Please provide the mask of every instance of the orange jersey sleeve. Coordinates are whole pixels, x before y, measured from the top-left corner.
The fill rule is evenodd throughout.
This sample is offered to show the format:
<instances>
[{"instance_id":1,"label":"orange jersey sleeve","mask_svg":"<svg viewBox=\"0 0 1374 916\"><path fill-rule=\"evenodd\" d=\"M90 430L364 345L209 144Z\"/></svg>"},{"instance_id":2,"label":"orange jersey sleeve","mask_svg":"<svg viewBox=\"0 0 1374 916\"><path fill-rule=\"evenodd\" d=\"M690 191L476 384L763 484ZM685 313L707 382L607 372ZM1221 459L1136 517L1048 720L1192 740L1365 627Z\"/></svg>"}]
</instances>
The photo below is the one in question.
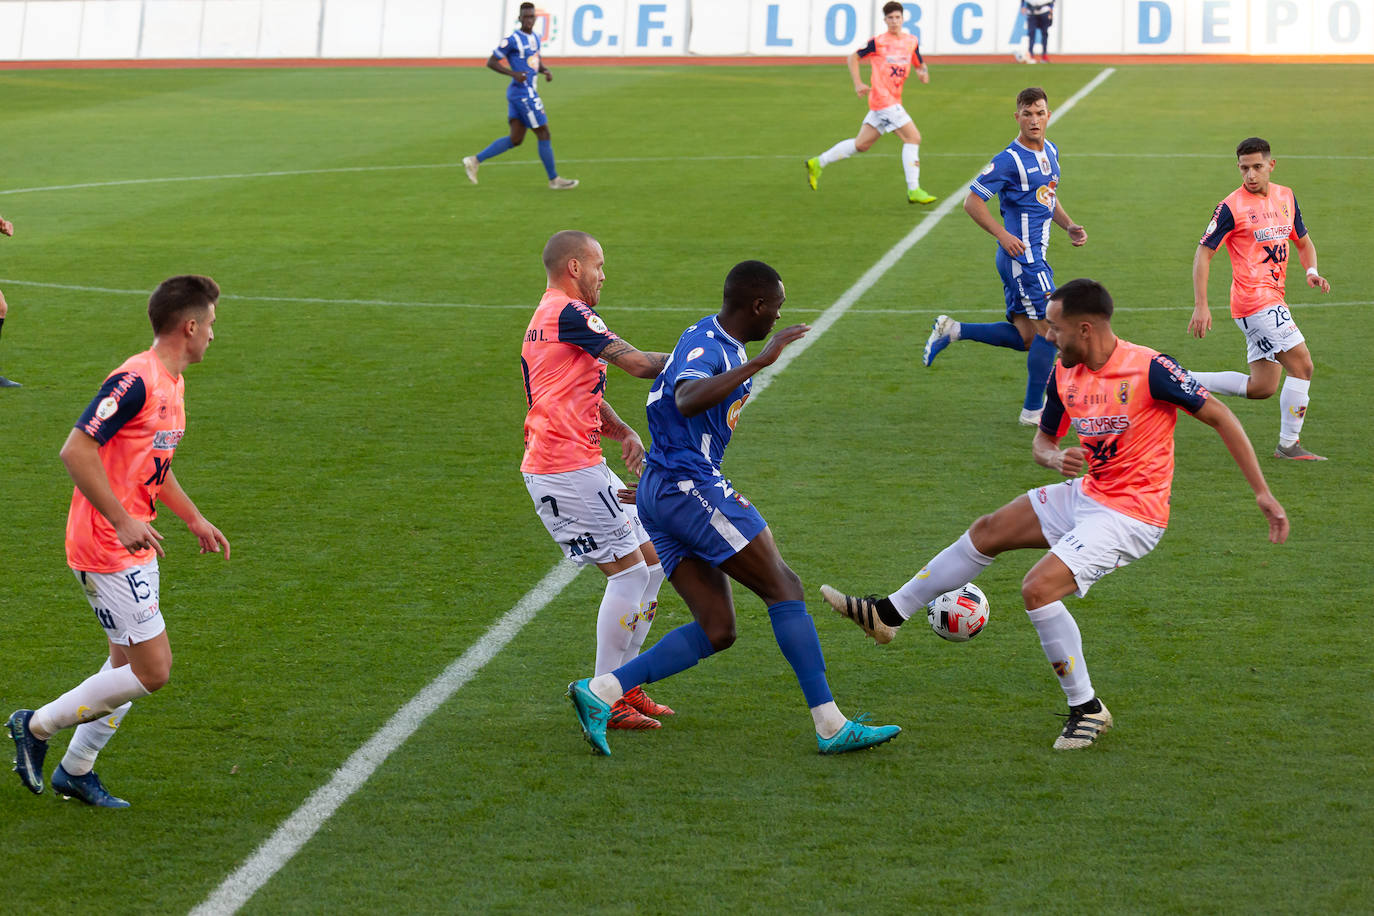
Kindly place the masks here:
<instances>
[{"instance_id":1,"label":"orange jersey sleeve","mask_svg":"<svg viewBox=\"0 0 1374 916\"><path fill-rule=\"evenodd\" d=\"M606 363L598 357L607 344L619 339L590 306L551 288L544 295L528 327L520 353L528 411L524 425L524 455L520 470L527 473L558 473L593 466L603 460L600 445L600 410L605 391Z\"/></svg>"},{"instance_id":2,"label":"orange jersey sleeve","mask_svg":"<svg viewBox=\"0 0 1374 916\"><path fill-rule=\"evenodd\" d=\"M75 426L99 442L99 456L112 490L125 510L136 519L150 521L156 517L156 500L169 471L174 453L185 433L184 379L173 377L151 349L130 358L110 375ZM66 550L69 565L74 569L90 572L110 573L148 562L156 553L150 549L132 554L119 543L112 524L74 487L67 523Z\"/></svg>"}]
</instances>

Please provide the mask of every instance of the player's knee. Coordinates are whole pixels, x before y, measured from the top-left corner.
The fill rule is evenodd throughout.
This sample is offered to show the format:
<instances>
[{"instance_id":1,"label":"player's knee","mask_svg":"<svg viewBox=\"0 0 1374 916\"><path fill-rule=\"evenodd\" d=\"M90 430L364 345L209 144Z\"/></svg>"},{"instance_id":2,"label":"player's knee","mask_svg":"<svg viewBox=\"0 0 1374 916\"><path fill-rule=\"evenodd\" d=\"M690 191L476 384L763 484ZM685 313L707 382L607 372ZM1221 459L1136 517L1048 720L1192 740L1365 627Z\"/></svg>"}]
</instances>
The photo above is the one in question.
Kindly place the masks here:
<instances>
[{"instance_id":1,"label":"player's knee","mask_svg":"<svg viewBox=\"0 0 1374 916\"><path fill-rule=\"evenodd\" d=\"M737 635L734 620L717 624L702 625L714 652L724 651L733 645Z\"/></svg>"},{"instance_id":2,"label":"player's knee","mask_svg":"<svg viewBox=\"0 0 1374 916\"><path fill-rule=\"evenodd\" d=\"M1273 396L1277 389L1277 380L1258 379L1252 374L1247 382L1246 393L1247 399L1267 399Z\"/></svg>"},{"instance_id":3,"label":"player's knee","mask_svg":"<svg viewBox=\"0 0 1374 916\"><path fill-rule=\"evenodd\" d=\"M855 146L856 152L866 152L872 145L872 141L855 140Z\"/></svg>"},{"instance_id":4,"label":"player's knee","mask_svg":"<svg viewBox=\"0 0 1374 916\"><path fill-rule=\"evenodd\" d=\"M134 667L133 672L145 689L151 693L157 691L166 685L170 680L170 672L172 664L172 659L169 653L165 659L161 659Z\"/></svg>"},{"instance_id":5,"label":"player's knee","mask_svg":"<svg viewBox=\"0 0 1374 916\"><path fill-rule=\"evenodd\" d=\"M1024 607L1029 610L1039 608L1058 600L1063 596L1055 593L1056 589L1033 571L1028 573L1023 580L1021 590Z\"/></svg>"},{"instance_id":6,"label":"player's knee","mask_svg":"<svg viewBox=\"0 0 1374 916\"><path fill-rule=\"evenodd\" d=\"M982 516L975 520L968 530L970 541L975 549L986 556L994 556L1001 551L995 542L996 527L992 514L990 514Z\"/></svg>"},{"instance_id":7,"label":"player's knee","mask_svg":"<svg viewBox=\"0 0 1374 916\"><path fill-rule=\"evenodd\" d=\"M523 135L519 136L511 135L510 140L512 147L518 147L523 143L524 137Z\"/></svg>"}]
</instances>

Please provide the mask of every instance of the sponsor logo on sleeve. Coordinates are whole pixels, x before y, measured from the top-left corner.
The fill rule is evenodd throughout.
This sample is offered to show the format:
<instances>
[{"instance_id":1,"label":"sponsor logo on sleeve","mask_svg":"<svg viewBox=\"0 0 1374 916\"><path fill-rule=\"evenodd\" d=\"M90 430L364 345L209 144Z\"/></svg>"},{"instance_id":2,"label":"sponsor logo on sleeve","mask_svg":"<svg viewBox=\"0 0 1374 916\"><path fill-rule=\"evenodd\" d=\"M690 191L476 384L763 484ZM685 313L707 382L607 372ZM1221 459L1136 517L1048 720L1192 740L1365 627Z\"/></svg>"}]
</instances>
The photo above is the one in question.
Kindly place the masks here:
<instances>
[{"instance_id":1,"label":"sponsor logo on sleeve","mask_svg":"<svg viewBox=\"0 0 1374 916\"><path fill-rule=\"evenodd\" d=\"M587 321L588 328L597 333L601 334L605 334L609 333L608 328L600 316L593 313L588 316Z\"/></svg>"},{"instance_id":2,"label":"sponsor logo on sleeve","mask_svg":"<svg viewBox=\"0 0 1374 916\"><path fill-rule=\"evenodd\" d=\"M689 362L694 359L704 354L704 348L699 346L693 348L687 353L685 361Z\"/></svg>"},{"instance_id":3,"label":"sponsor logo on sleeve","mask_svg":"<svg viewBox=\"0 0 1374 916\"><path fill-rule=\"evenodd\" d=\"M100 420L107 420L115 414L118 408L118 399L112 395L105 398L98 404L94 415Z\"/></svg>"},{"instance_id":4,"label":"sponsor logo on sleeve","mask_svg":"<svg viewBox=\"0 0 1374 916\"><path fill-rule=\"evenodd\" d=\"M991 161L981 170L980 175L986 175L991 174L994 170L996 164L992 161Z\"/></svg>"}]
</instances>

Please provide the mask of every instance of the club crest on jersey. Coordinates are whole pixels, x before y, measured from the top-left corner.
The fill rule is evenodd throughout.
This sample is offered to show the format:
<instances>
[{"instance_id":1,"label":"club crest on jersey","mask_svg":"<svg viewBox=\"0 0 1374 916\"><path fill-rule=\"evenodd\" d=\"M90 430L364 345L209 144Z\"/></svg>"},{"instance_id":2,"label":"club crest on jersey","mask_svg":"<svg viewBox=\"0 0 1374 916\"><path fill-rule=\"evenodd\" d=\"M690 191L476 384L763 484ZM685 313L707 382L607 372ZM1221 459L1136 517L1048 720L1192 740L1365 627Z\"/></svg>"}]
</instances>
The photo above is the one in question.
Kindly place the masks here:
<instances>
[{"instance_id":1,"label":"club crest on jersey","mask_svg":"<svg viewBox=\"0 0 1374 916\"><path fill-rule=\"evenodd\" d=\"M1130 395L1131 383L1127 381L1122 381L1119 386L1117 393L1117 398L1120 403L1124 405L1128 403Z\"/></svg>"},{"instance_id":2,"label":"club crest on jersey","mask_svg":"<svg viewBox=\"0 0 1374 916\"><path fill-rule=\"evenodd\" d=\"M739 420L740 415L744 406L750 396L746 394L730 406L727 413L727 424L731 430L734 430Z\"/></svg>"},{"instance_id":3,"label":"club crest on jersey","mask_svg":"<svg viewBox=\"0 0 1374 916\"><path fill-rule=\"evenodd\" d=\"M1209 223L1204 234L1204 238L1211 236L1218 228L1218 222L1214 217Z\"/></svg>"},{"instance_id":4,"label":"club crest on jersey","mask_svg":"<svg viewBox=\"0 0 1374 916\"><path fill-rule=\"evenodd\" d=\"M995 167L994 162L991 161L981 170L980 175L987 175L992 173Z\"/></svg>"},{"instance_id":5,"label":"club crest on jersey","mask_svg":"<svg viewBox=\"0 0 1374 916\"><path fill-rule=\"evenodd\" d=\"M118 401L114 396L110 396L103 399L97 406L95 413L96 417L101 420L106 420L115 414L118 408Z\"/></svg>"},{"instance_id":6,"label":"club crest on jersey","mask_svg":"<svg viewBox=\"0 0 1374 916\"><path fill-rule=\"evenodd\" d=\"M686 354L686 361L690 362L692 360L704 354L704 347L694 347Z\"/></svg>"},{"instance_id":7,"label":"club crest on jersey","mask_svg":"<svg viewBox=\"0 0 1374 916\"><path fill-rule=\"evenodd\" d=\"M593 331L600 334L605 334L609 333L606 325L599 315L592 313L587 317L587 326Z\"/></svg>"}]
</instances>

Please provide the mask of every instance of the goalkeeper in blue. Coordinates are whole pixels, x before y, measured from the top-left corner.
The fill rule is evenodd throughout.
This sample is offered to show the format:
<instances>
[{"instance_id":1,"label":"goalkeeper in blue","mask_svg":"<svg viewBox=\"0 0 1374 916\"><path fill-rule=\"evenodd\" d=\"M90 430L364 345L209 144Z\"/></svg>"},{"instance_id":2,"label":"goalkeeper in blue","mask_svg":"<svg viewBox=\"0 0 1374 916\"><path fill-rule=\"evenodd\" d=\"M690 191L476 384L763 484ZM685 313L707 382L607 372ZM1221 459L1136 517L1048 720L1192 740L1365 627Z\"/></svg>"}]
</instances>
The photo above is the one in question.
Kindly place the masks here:
<instances>
[{"instance_id":1,"label":"goalkeeper in blue","mask_svg":"<svg viewBox=\"0 0 1374 916\"><path fill-rule=\"evenodd\" d=\"M865 725L865 714L847 720L835 703L826 679L824 659L814 623L806 608L801 580L782 559L766 520L720 471L724 453L752 389L754 377L811 329L806 325L791 325L773 335L757 355L749 359L744 345L770 335L786 297L779 273L761 261L743 261L728 272L720 313L701 319L685 331L648 394L648 426L653 440L637 490L621 492L622 499L634 499L670 583L683 599L694 619L663 636L651 649L608 673L571 682L568 692L584 734L595 753L610 756L606 733L611 706L629 689L679 673L735 643L736 621L730 579L741 583L765 601L777 644L795 673L814 722L819 753L834 754L873 746L893 739L900 727Z\"/></svg>"}]
</instances>

